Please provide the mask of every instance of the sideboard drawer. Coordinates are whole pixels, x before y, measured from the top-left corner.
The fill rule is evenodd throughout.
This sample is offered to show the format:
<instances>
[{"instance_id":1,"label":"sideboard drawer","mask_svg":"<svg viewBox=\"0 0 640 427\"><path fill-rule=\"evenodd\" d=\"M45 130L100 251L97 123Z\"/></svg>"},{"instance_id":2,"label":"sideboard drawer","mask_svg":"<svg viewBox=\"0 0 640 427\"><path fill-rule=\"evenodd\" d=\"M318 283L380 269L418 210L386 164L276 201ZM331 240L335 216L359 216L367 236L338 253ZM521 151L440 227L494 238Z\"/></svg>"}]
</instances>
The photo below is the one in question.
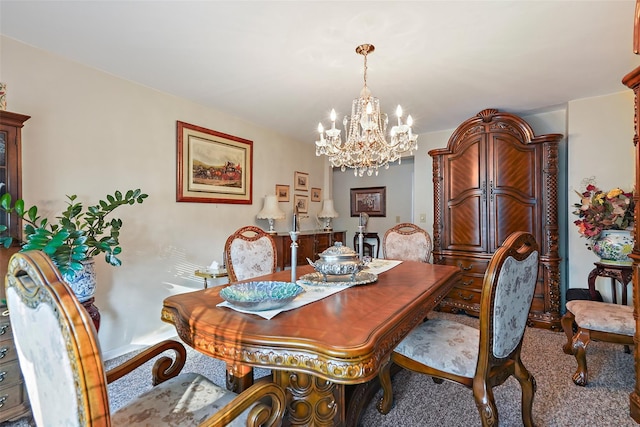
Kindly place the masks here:
<instances>
[{"instance_id":1,"label":"sideboard drawer","mask_svg":"<svg viewBox=\"0 0 640 427\"><path fill-rule=\"evenodd\" d=\"M26 390L22 383L18 383L11 386L5 387L0 387L0 412L8 411L9 409L23 405L27 402Z\"/></svg>"},{"instance_id":2,"label":"sideboard drawer","mask_svg":"<svg viewBox=\"0 0 640 427\"><path fill-rule=\"evenodd\" d=\"M21 373L18 360L14 360L7 363L0 364L0 387L12 385L18 383L22 381Z\"/></svg>"},{"instance_id":3,"label":"sideboard drawer","mask_svg":"<svg viewBox=\"0 0 640 427\"><path fill-rule=\"evenodd\" d=\"M0 341L0 367L4 364L17 359L17 352L13 340L6 341Z\"/></svg>"},{"instance_id":4,"label":"sideboard drawer","mask_svg":"<svg viewBox=\"0 0 640 427\"><path fill-rule=\"evenodd\" d=\"M9 341L13 341L12 329L8 318L6 318L0 317L0 342Z\"/></svg>"}]
</instances>

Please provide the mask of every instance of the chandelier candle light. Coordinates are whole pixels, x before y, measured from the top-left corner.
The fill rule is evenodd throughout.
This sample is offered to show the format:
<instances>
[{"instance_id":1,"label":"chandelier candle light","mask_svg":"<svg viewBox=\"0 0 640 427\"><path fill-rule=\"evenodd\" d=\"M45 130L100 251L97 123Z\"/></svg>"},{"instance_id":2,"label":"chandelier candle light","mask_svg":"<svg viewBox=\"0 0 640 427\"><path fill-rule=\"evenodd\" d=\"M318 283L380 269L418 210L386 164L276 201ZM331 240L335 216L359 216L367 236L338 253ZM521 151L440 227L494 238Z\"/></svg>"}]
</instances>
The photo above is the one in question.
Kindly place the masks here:
<instances>
[{"instance_id":1,"label":"chandelier candle light","mask_svg":"<svg viewBox=\"0 0 640 427\"><path fill-rule=\"evenodd\" d=\"M353 168L355 176L363 176L365 171L369 177L374 173L378 176L378 170L381 166L388 170L389 163L397 160L400 164L402 154L408 152L413 153L417 148L417 136L412 133L412 119L410 114L403 123L402 118L403 112L399 104L396 110L397 120L397 125L391 128L388 143L385 136L388 123L388 116L380 111L379 99L372 96L367 84L367 55L375 50L374 46L370 44L362 44L355 49L357 53L364 56L364 86L361 91L359 98L353 100L351 116L344 116L343 124L347 141L343 143L340 129L335 128L336 112L332 108L330 116L331 128L325 131L321 123L317 126L321 138L316 143L316 156L327 155L332 167L340 167L343 172L348 168Z\"/></svg>"},{"instance_id":2,"label":"chandelier candle light","mask_svg":"<svg viewBox=\"0 0 640 427\"><path fill-rule=\"evenodd\" d=\"M274 219L280 219L285 218L285 212L279 209L276 195L267 195L265 197L263 209L258 213L257 218L260 219L268 219L269 224L269 228L268 233L273 234L275 233L274 226Z\"/></svg>"}]
</instances>

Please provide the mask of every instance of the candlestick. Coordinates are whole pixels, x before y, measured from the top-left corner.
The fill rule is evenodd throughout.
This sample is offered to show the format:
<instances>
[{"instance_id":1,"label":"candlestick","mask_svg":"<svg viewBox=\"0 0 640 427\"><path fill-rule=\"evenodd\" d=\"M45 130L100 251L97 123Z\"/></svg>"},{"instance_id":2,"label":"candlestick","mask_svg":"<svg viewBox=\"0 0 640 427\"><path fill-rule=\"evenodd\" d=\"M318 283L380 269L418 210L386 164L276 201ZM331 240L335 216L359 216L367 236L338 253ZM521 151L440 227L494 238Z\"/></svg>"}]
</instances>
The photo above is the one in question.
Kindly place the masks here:
<instances>
[{"instance_id":1,"label":"candlestick","mask_svg":"<svg viewBox=\"0 0 640 427\"><path fill-rule=\"evenodd\" d=\"M297 241L299 233L296 231L292 231L289 233L292 241L291 246L291 282L296 284L297 278L297 271L296 273L297 265L297 250L298 246Z\"/></svg>"},{"instance_id":2,"label":"candlestick","mask_svg":"<svg viewBox=\"0 0 640 427\"><path fill-rule=\"evenodd\" d=\"M359 244L358 245L358 250L359 260L363 260L364 257L363 252L364 236L363 232L365 226L362 225L358 226L359 233L358 240Z\"/></svg>"}]
</instances>

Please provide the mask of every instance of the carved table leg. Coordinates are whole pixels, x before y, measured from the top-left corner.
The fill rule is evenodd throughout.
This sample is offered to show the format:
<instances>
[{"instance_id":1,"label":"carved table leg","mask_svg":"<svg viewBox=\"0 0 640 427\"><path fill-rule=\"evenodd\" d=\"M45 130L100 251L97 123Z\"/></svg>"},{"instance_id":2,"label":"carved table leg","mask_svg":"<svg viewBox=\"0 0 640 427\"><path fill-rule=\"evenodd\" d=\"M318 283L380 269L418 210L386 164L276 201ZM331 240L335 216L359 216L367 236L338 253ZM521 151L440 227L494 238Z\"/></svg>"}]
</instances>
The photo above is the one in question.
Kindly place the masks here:
<instances>
[{"instance_id":1,"label":"carved table leg","mask_svg":"<svg viewBox=\"0 0 640 427\"><path fill-rule=\"evenodd\" d=\"M287 397L287 415L282 425L287 426L314 426L318 427L345 426L345 386L304 373L299 373L287 371L273 371L274 382L285 388Z\"/></svg>"},{"instance_id":2,"label":"carved table leg","mask_svg":"<svg viewBox=\"0 0 640 427\"><path fill-rule=\"evenodd\" d=\"M253 368L249 366L236 364L227 364L226 375L226 385L227 389L236 393L240 393L250 387L253 383Z\"/></svg>"}]
</instances>

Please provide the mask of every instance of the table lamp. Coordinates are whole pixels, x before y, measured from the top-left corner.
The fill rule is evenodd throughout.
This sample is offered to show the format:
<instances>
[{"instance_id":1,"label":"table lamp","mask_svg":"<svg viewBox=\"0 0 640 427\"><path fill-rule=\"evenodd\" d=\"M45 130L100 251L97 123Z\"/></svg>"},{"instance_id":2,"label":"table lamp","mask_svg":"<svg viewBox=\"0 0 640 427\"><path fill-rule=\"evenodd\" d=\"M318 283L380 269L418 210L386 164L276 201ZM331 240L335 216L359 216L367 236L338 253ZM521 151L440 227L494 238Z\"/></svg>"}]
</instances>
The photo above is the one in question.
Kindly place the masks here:
<instances>
[{"instance_id":1,"label":"table lamp","mask_svg":"<svg viewBox=\"0 0 640 427\"><path fill-rule=\"evenodd\" d=\"M331 219L339 216L335 210L333 204L333 199L324 199L322 209L320 213L318 214L318 218L325 219L325 224L324 229L328 231L332 229L331 223Z\"/></svg>"},{"instance_id":2,"label":"table lamp","mask_svg":"<svg viewBox=\"0 0 640 427\"><path fill-rule=\"evenodd\" d=\"M268 233L275 234L274 225L274 219L280 219L285 218L285 213L278 206L278 201L276 195L266 195L265 197L263 209L258 213L257 218L260 219L267 219L269 223L269 228Z\"/></svg>"}]
</instances>

